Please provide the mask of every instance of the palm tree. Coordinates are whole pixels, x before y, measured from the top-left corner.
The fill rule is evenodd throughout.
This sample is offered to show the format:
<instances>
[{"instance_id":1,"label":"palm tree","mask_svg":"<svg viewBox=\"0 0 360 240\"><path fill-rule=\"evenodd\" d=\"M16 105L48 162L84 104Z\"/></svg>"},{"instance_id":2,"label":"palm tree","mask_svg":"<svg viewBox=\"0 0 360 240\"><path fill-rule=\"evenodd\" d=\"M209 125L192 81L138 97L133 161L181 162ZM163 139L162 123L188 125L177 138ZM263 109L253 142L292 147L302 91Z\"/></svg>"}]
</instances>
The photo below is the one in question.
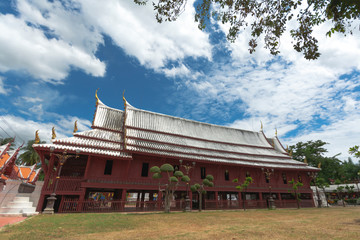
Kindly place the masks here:
<instances>
[{"instance_id":1,"label":"palm tree","mask_svg":"<svg viewBox=\"0 0 360 240\"><path fill-rule=\"evenodd\" d=\"M0 146L7 144L7 143L12 142L10 148L10 150L14 150L14 148L15 144L13 140L15 139L12 138L0 138Z\"/></svg>"},{"instance_id":2,"label":"palm tree","mask_svg":"<svg viewBox=\"0 0 360 240\"><path fill-rule=\"evenodd\" d=\"M26 151L19 156L19 160L21 164L29 166L31 166L39 162L39 156L32 146L34 144L35 140L29 140L26 146L20 149L23 151ZM45 142L45 141L41 141L40 144L46 143Z\"/></svg>"}]
</instances>

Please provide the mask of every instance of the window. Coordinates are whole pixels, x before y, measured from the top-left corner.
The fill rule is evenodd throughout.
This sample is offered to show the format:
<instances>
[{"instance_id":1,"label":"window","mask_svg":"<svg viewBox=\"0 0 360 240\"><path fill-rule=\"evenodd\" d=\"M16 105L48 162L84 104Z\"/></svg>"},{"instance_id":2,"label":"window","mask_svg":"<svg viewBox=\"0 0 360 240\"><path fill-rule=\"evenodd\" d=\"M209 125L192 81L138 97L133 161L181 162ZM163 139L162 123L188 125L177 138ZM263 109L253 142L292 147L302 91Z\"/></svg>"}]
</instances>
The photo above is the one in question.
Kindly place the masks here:
<instances>
[{"instance_id":1,"label":"window","mask_svg":"<svg viewBox=\"0 0 360 240\"><path fill-rule=\"evenodd\" d=\"M229 171L227 170L225 170L225 181L229 181Z\"/></svg>"},{"instance_id":2,"label":"window","mask_svg":"<svg viewBox=\"0 0 360 240\"><path fill-rule=\"evenodd\" d=\"M282 173L283 183L286 184L287 184L287 182L286 173Z\"/></svg>"},{"instance_id":3,"label":"window","mask_svg":"<svg viewBox=\"0 0 360 240\"><path fill-rule=\"evenodd\" d=\"M174 168L174 172L172 173L175 173L175 171L179 171L180 169L179 170L179 165L175 165L173 166Z\"/></svg>"},{"instance_id":4,"label":"window","mask_svg":"<svg viewBox=\"0 0 360 240\"><path fill-rule=\"evenodd\" d=\"M104 175L111 175L112 173L113 160L107 160L106 163L104 173Z\"/></svg>"},{"instance_id":5,"label":"window","mask_svg":"<svg viewBox=\"0 0 360 240\"><path fill-rule=\"evenodd\" d=\"M144 177L148 177L149 163L143 163L142 165L142 169L141 176Z\"/></svg>"},{"instance_id":6,"label":"window","mask_svg":"<svg viewBox=\"0 0 360 240\"><path fill-rule=\"evenodd\" d=\"M201 179L205 179L206 177L206 171L205 167L201 167Z\"/></svg>"}]
</instances>

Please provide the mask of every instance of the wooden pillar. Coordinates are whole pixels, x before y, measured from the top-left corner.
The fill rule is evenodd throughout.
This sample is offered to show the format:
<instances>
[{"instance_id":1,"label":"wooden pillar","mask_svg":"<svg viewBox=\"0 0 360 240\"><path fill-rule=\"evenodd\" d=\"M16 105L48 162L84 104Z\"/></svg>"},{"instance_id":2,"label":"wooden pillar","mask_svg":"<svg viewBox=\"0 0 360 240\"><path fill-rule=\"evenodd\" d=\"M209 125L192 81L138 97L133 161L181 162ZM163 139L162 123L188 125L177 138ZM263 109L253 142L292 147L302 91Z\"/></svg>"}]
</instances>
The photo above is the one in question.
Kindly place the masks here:
<instances>
[{"instance_id":1,"label":"wooden pillar","mask_svg":"<svg viewBox=\"0 0 360 240\"><path fill-rule=\"evenodd\" d=\"M141 208L143 211L144 207L145 195L145 191L141 191L142 194L141 199Z\"/></svg>"},{"instance_id":2,"label":"wooden pillar","mask_svg":"<svg viewBox=\"0 0 360 240\"><path fill-rule=\"evenodd\" d=\"M84 179L88 179L88 177L90 166L92 162L92 157L93 156L89 155L87 161L86 167L84 175Z\"/></svg>"},{"instance_id":3,"label":"wooden pillar","mask_svg":"<svg viewBox=\"0 0 360 240\"><path fill-rule=\"evenodd\" d=\"M45 160L44 152L41 152L41 154L39 154L41 162L41 165L45 175L47 175L48 170L48 166L46 165Z\"/></svg>"},{"instance_id":4,"label":"wooden pillar","mask_svg":"<svg viewBox=\"0 0 360 240\"><path fill-rule=\"evenodd\" d=\"M121 198L121 210L124 210L125 208L127 193L127 189L122 189Z\"/></svg>"},{"instance_id":5,"label":"wooden pillar","mask_svg":"<svg viewBox=\"0 0 360 240\"><path fill-rule=\"evenodd\" d=\"M36 211L40 213L42 211L42 207L44 203L45 198L45 194L41 194L41 196L40 196L36 210Z\"/></svg>"},{"instance_id":6,"label":"wooden pillar","mask_svg":"<svg viewBox=\"0 0 360 240\"><path fill-rule=\"evenodd\" d=\"M83 206L83 201L85 200L86 188L82 188L81 193L79 197L77 208L77 212L82 212Z\"/></svg>"},{"instance_id":7,"label":"wooden pillar","mask_svg":"<svg viewBox=\"0 0 360 240\"><path fill-rule=\"evenodd\" d=\"M190 207L191 211L192 209L192 204L193 200L192 202L193 196L192 191L189 191Z\"/></svg>"},{"instance_id":8,"label":"wooden pillar","mask_svg":"<svg viewBox=\"0 0 360 240\"><path fill-rule=\"evenodd\" d=\"M262 201L263 200L263 196L262 198L263 193L261 192L259 192L259 200Z\"/></svg>"},{"instance_id":9,"label":"wooden pillar","mask_svg":"<svg viewBox=\"0 0 360 240\"><path fill-rule=\"evenodd\" d=\"M215 191L215 197L216 205L216 209L218 209L218 191Z\"/></svg>"},{"instance_id":10,"label":"wooden pillar","mask_svg":"<svg viewBox=\"0 0 360 240\"><path fill-rule=\"evenodd\" d=\"M139 206L140 198L140 191L137 191L137 197L136 204L136 208L140 207Z\"/></svg>"}]
</instances>

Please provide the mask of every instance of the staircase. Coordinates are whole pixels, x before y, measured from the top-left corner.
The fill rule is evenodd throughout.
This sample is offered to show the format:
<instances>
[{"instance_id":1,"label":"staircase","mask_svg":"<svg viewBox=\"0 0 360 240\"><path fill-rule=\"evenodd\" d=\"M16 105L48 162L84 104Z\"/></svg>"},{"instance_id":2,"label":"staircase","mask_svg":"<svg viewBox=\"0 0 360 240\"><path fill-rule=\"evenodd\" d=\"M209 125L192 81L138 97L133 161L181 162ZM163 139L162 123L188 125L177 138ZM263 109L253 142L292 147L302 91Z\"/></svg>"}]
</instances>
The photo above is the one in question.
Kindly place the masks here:
<instances>
[{"instance_id":1,"label":"staircase","mask_svg":"<svg viewBox=\"0 0 360 240\"><path fill-rule=\"evenodd\" d=\"M26 216L37 215L36 209L31 201L29 196L21 196L20 194L14 198L12 202L8 202L6 206L0 208L0 216Z\"/></svg>"}]
</instances>

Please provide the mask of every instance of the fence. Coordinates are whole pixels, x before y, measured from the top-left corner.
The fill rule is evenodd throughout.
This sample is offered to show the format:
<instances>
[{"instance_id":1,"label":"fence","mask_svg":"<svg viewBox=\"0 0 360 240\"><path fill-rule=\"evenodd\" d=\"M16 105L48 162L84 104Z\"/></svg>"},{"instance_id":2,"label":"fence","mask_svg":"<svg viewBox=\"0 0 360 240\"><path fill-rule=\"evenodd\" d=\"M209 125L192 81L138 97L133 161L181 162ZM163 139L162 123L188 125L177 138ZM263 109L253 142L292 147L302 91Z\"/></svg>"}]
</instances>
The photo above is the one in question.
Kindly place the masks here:
<instances>
[{"instance_id":1,"label":"fence","mask_svg":"<svg viewBox=\"0 0 360 240\"><path fill-rule=\"evenodd\" d=\"M57 187L56 192L66 191L70 191L74 192L80 191L81 181L84 179L81 177L60 177L62 178L58 179L58 183ZM45 191L50 191L50 192L54 190L56 180L50 179L44 183Z\"/></svg>"},{"instance_id":2,"label":"fence","mask_svg":"<svg viewBox=\"0 0 360 240\"><path fill-rule=\"evenodd\" d=\"M164 201L112 201L74 200L65 199L60 203L59 212L64 213L87 212L94 212L98 213L111 212L139 212L164 211ZM243 202L236 200L205 200L203 204L203 209L208 210L243 209ZM245 200L245 209L252 209L267 208L267 200ZM297 206L296 200L285 200L283 201L275 200L275 204L277 208L296 208ZM186 205L184 200L172 201L170 208L173 211L180 211L184 210ZM300 200L300 207L313 207L314 205L312 200Z\"/></svg>"}]
</instances>

